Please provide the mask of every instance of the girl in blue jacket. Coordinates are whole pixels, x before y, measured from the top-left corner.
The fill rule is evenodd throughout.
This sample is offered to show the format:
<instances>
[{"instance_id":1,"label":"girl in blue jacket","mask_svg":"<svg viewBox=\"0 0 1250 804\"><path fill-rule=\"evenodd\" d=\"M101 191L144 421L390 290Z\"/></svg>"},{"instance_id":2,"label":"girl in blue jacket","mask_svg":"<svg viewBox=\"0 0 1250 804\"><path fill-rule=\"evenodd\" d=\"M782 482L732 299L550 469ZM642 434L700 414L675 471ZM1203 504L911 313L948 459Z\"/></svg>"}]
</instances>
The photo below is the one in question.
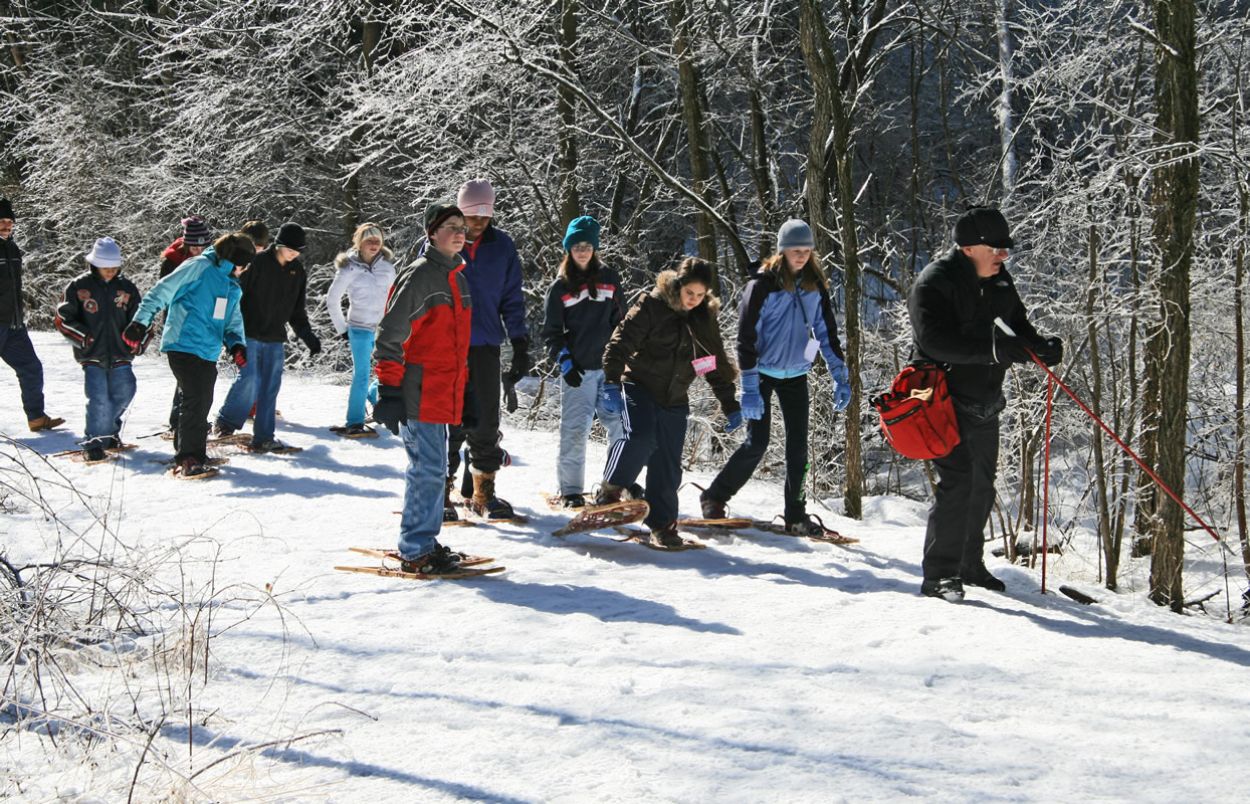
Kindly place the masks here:
<instances>
[{"instance_id":1,"label":"girl in blue jacket","mask_svg":"<svg viewBox=\"0 0 1250 804\"><path fill-rule=\"evenodd\" d=\"M160 350L165 353L182 395L177 428L175 435L175 473L187 479L210 477L217 471L207 465L206 445L209 415L217 373L217 359L224 345L239 368L247 363L243 321L239 305L242 293L235 272L249 263L255 253L253 243L246 235L235 233L221 237L200 255L186 261L175 271L159 281L143 299L122 337L137 355L149 339L148 330L155 315L168 307Z\"/></svg>"},{"instance_id":2,"label":"girl in blue jacket","mask_svg":"<svg viewBox=\"0 0 1250 804\"><path fill-rule=\"evenodd\" d=\"M835 408L843 411L849 402L851 389L830 300L827 280L813 251L814 240L810 227L799 219L786 220L778 232L778 253L765 260L756 275L746 284L741 302L737 354L742 376L742 414L748 422L747 437L700 499L705 518L725 518L727 502L747 483L763 457L770 439L770 398L776 393L786 433L785 526L794 535L819 535L824 529L806 514L805 482L808 464L809 394L808 373L818 352L823 355L832 379L832 397Z\"/></svg>"}]
</instances>

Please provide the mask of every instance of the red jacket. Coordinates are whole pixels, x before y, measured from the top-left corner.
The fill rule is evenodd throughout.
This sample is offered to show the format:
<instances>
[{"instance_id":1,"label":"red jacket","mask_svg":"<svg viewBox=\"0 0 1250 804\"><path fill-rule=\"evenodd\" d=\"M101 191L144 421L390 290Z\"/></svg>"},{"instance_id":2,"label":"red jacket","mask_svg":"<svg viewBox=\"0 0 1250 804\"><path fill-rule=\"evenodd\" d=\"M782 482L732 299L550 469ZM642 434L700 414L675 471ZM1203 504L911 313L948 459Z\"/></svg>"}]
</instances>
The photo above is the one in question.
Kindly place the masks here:
<instances>
[{"instance_id":1,"label":"red jacket","mask_svg":"<svg viewBox=\"0 0 1250 804\"><path fill-rule=\"evenodd\" d=\"M449 258L431 248L415 262L399 271L389 293L385 313L378 330L375 350L377 377L383 386L402 387L408 418L432 424L459 424L462 418L464 389L467 379L467 359L471 329L471 301L468 285L462 273L463 262L459 256Z\"/></svg>"}]
</instances>

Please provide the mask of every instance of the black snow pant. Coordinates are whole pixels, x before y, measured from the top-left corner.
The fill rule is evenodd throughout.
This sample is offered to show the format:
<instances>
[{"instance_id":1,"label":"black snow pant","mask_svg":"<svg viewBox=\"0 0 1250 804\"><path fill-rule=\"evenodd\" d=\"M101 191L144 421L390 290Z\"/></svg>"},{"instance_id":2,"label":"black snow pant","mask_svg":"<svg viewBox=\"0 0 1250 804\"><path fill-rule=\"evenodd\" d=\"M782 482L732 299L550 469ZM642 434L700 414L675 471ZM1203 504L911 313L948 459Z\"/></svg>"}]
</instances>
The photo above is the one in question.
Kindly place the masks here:
<instances>
[{"instance_id":1,"label":"black snow pant","mask_svg":"<svg viewBox=\"0 0 1250 804\"><path fill-rule=\"evenodd\" d=\"M470 465L480 473L494 473L502 466L503 454L499 441L501 378L499 346L470 346L468 354L468 379L465 389L463 425L449 425L448 478L454 479L460 465L462 444L468 442Z\"/></svg>"},{"instance_id":2,"label":"black snow pant","mask_svg":"<svg viewBox=\"0 0 1250 804\"><path fill-rule=\"evenodd\" d=\"M172 351L167 353L168 362L177 382L180 399L180 406L174 441L175 462L190 457L202 461L206 460L206 442L209 428L208 417L212 404L217 373L217 364L189 353Z\"/></svg>"},{"instance_id":3,"label":"black snow pant","mask_svg":"<svg viewBox=\"0 0 1250 804\"><path fill-rule=\"evenodd\" d=\"M679 512L678 491L682 477L681 456L684 445L689 409L688 405L661 407L650 392L637 383L625 383L623 387L625 400L623 419L625 438L617 441L610 447L603 481L616 486L626 487L634 483L645 466L646 472L645 499L651 508L644 523L651 529L661 529L676 521Z\"/></svg>"},{"instance_id":4,"label":"black snow pant","mask_svg":"<svg viewBox=\"0 0 1250 804\"><path fill-rule=\"evenodd\" d=\"M995 498L995 482L999 443L999 413L1005 404L1001 398L998 402L977 406L955 403L961 443L948 455L933 462L939 477L935 501L929 513L922 565L924 579L933 580L958 576L961 571L974 571L983 564L984 532Z\"/></svg>"},{"instance_id":5,"label":"black snow pant","mask_svg":"<svg viewBox=\"0 0 1250 804\"><path fill-rule=\"evenodd\" d=\"M727 503L750 479L765 454L770 438L771 412L771 398L775 390L785 429L785 458L786 464L784 514L787 524L806 520L805 480L808 469L809 389L807 374L783 380L760 373L760 393L765 409L761 419L748 421L746 439L734 453L706 491L708 497Z\"/></svg>"}]
</instances>

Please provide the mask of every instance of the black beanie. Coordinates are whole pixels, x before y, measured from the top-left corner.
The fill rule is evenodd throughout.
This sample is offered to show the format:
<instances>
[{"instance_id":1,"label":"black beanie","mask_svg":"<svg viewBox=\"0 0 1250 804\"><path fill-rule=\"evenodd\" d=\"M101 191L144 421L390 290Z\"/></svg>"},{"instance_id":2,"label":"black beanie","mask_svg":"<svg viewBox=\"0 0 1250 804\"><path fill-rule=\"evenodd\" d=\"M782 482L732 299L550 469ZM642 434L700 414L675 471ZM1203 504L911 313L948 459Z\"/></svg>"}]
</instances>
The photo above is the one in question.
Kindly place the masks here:
<instances>
[{"instance_id":1,"label":"black beanie","mask_svg":"<svg viewBox=\"0 0 1250 804\"><path fill-rule=\"evenodd\" d=\"M274 241L275 245L289 248L298 251L302 251L306 246L306 237L304 229L293 221L282 224Z\"/></svg>"},{"instance_id":2,"label":"black beanie","mask_svg":"<svg viewBox=\"0 0 1250 804\"><path fill-rule=\"evenodd\" d=\"M0 219L5 219L16 220L11 202L6 198L0 198Z\"/></svg>"},{"instance_id":3,"label":"black beanie","mask_svg":"<svg viewBox=\"0 0 1250 804\"><path fill-rule=\"evenodd\" d=\"M987 245L996 248L1011 248L1015 245L1010 235L1008 223L999 209L988 207L973 207L958 218L954 228L955 243L959 246Z\"/></svg>"},{"instance_id":4,"label":"black beanie","mask_svg":"<svg viewBox=\"0 0 1250 804\"><path fill-rule=\"evenodd\" d=\"M459 207L453 204L435 203L427 206L424 216L424 227L428 235L437 229L448 219L452 217L465 217Z\"/></svg>"}]
</instances>

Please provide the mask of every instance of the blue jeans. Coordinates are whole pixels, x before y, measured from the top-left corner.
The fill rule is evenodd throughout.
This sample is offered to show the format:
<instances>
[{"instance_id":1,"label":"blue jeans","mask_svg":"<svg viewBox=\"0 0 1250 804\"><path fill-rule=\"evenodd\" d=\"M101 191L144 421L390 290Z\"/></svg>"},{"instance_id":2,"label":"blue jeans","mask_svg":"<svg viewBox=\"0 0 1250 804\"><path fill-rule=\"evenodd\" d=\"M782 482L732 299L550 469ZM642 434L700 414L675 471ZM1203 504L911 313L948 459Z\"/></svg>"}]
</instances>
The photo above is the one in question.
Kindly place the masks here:
<instances>
[{"instance_id":1,"label":"blue jeans","mask_svg":"<svg viewBox=\"0 0 1250 804\"><path fill-rule=\"evenodd\" d=\"M584 493L584 485L586 445L596 413L607 430L609 445L626 437L620 413L608 413L603 407L600 397L604 381L604 373L601 369L584 371L580 387L573 388L561 378L561 395L560 443L557 469L559 493L563 495Z\"/></svg>"},{"instance_id":2,"label":"blue jeans","mask_svg":"<svg viewBox=\"0 0 1250 804\"><path fill-rule=\"evenodd\" d=\"M87 400L86 413L86 438L81 444L85 448L110 446L114 437L120 445L120 432L123 417L136 392L136 381L130 363L123 363L110 368L94 364L84 364L84 383Z\"/></svg>"},{"instance_id":3,"label":"blue jeans","mask_svg":"<svg viewBox=\"0 0 1250 804\"><path fill-rule=\"evenodd\" d=\"M284 364L284 344L280 342L264 342L248 338L247 343L247 363L240 371L217 415L218 420L236 429L241 429L254 403L256 408L252 444L259 445L274 439L276 400L280 389Z\"/></svg>"},{"instance_id":4,"label":"blue jeans","mask_svg":"<svg viewBox=\"0 0 1250 804\"><path fill-rule=\"evenodd\" d=\"M33 420L45 415L43 388L44 384L42 365L35 352L27 330L23 328L0 327L0 358L14 369L19 382L23 407L28 420Z\"/></svg>"},{"instance_id":5,"label":"blue jeans","mask_svg":"<svg viewBox=\"0 0 1250 804\"><path fill-rule=\"evenodd\" d=\"M370 388L372 356L376 335L373 329L349 327L348 332L349 343L353 365L352 380L349 393L346 425L364 424L366 412L365 404Z\"/></svg>"},{"instance_id":6,"label":"blue jeans","mask_svg":"<svg viewBox=\"0 0 1250 804\"><path fill-rule=\"evenodd\" d=\"M401 433L409 460L405 475L404 502L401 519L398 552L405 558L415 558L434 549L442 525L444 488L447 470L448 434L446 425L425 423L410 419L401 424Z\"/></svg>"}]
</instances>

